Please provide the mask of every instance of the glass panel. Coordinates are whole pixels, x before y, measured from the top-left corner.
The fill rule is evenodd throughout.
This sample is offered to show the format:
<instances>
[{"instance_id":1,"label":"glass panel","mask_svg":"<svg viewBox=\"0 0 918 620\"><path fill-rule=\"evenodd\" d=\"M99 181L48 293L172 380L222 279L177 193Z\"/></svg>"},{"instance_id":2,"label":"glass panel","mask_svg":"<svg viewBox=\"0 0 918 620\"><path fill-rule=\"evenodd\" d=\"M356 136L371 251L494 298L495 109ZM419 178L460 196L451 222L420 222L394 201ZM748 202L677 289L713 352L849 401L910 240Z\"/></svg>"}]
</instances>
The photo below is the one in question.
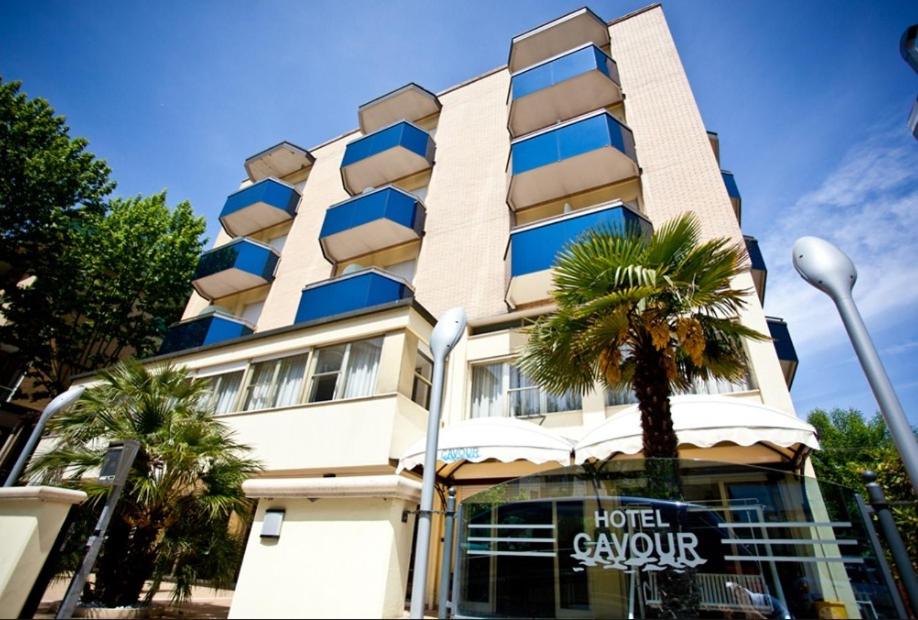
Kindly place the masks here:
<instances>
[{"instance_id":1,"label":"glass panel","mask_svg":"<svg viewBox=\"0 0 918 620\"><path fill-rule=\"evenodd\" d=\"M212 404L214 414L222 414L230 412L234 410L234 406L240 389L244 371L238 371L214 377L212 385L214 390Z\"/></svg>"},{"instance_id":2,"label":"glass panel","mask_svg":"<svg viewBox=\"0 0 918 620\"><path fill-rule=\"evenodd\" d=\"M633 404L638 402L633 390L629 388L623 388L616 390L607 390L605 394L606 397L605 402L605 406L612 406L629 404Z\"/></svg>"},{"instance_id":3,"label":"glass panel","mask_svg":"<svg viewBox=\"0 0 918 620\"><path fill-rule=\"evenodd\" d=\"M457 527L458 615L480 617L625 617L784 618L844 617L888 618L897 616L891 585L883 580L877 559L883 550L872 547L864 515L854 491L780 469L696 460L626 459L603 462L601 467L568 467L513 480L463 499Z\"/></svg>"},{"instance_id":4,"label":"glass panel","mask_svg":"<svg viewBox=\"0 0 918 620\"><path fill-rule=\"evenodd\" d=\"M337 381L339 374L337 373L318 376L314 376L312 382L312 387L309 402L318 402L329 401L334 398Z\"/></svg>"},{"instance_id":5,"label":"glass panel","mask_svg":"<svg viewBox=\"0 0 918 620\"><path fill-rule=\"evenodd\" d=\"M560 395L555 395L542 390L529 378L522 373L514 366L510 367L510 407L512 416L529 416L555 412L579 410L581 406L581 396L570 391Z\"/></svg>"},{"instance_id":6,"label":"glass panel","mask_svg":"<svg viewBox=\"0 0 918 620\"><path fill-rule=\"evenodd\" d=\"M277 393L273 407L279 407L297 404L299 401L306 369L307 355L302 355L279 360L280 367L277 379Z\"/></svg>"},{"instance_id":7,"label":"glass panel","mask_svg":"<svg viewBox=\"0 0 918 620\"><path fill-rule=\"evenodd\" d=\"M320 349L317 354L318 355L315 372L316 374L340 370L343 360L347 345L338 345L336 346Z\"/></svg>"},{"instance_id":8,"label":"glass panel","mask_svg":"<svg viewBox=\"0 0 918 620\"><path fill-rule=\"evenodd\" d=\"M491 417L504 415L501 396L503 391L502 378L505 364L501 363L474 366L472 374L472 401L471 418L486 417Z\"/></svg>"},{"instance_id":9,"label":"glass panel","mask_svg":"<svg viewBox=\"0 0 918 620\"><path fill-rule=\"evenodd\" d=\"M382 345L382 338L351 343L345 378L345 388L342 397L348 398L368 396L375 393L377 373Z\"/></svg>"},{"instance_id":10,"label":"glass panel","mask_svg":"<svg viewBox=\"0 0 918 620\"><path fill-rule=\"evenodd\" d=\"M251 410L262 409L271 407L271 395L273 387L273 379L276 366L276 361L269 361L256 364L253 368L244 409L245 410Z\"/></svg>"}]
</instances>

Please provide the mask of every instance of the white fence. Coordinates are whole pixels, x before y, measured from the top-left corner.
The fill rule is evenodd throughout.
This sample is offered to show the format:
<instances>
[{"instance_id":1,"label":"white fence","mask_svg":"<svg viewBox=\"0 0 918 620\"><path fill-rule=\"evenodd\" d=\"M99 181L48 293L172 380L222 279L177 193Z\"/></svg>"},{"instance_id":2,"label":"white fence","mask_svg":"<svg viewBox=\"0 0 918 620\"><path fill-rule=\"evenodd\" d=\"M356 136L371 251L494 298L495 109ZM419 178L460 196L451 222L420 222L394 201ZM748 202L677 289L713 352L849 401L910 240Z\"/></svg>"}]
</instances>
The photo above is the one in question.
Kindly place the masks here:
<instances>
[{"instance_id":1,"label":"white fence","mask_svg":"<svg viewBox=\"0 0 918 620\"><path fill-rule=\"evenodd\" d=\"M762 575L749 575L698 573L693 576L700 595L700 610L737 611L754 611L768 614L773 608L766 583ZM643 589L645 596L645 604L649 606L660 606L662 602L656 573L651 573Z\"/></svg>"}]
</instances>

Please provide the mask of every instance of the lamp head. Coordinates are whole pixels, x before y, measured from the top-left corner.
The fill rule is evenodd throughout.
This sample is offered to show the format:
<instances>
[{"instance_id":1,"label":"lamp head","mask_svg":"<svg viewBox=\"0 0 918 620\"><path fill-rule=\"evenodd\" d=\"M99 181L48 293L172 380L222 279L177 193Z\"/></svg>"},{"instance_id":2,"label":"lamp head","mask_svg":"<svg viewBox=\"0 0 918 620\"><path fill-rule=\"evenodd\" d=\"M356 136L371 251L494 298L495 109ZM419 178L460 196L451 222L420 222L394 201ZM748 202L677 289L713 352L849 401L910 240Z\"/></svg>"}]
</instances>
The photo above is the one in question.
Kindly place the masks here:
<instances>
[{"instance_id":1,"label":"lamp head","mask_svg":"<svg viewBox=\"0 0 918 620\"><path fill-rule=\"evenodd\" d=\"M848 296L857 279L857 273L855 265L847 255L834 245L827 241L817 237L807 236L797 240L793 247L793 263L795 268L804 280L833 298Z\"/></svg>"},{"instance_id":2,"label":"lamp head","mask_svg":"<svg viewBox=\"0 0 918 620\"><path fill-rule=\"evenodd\" d=\"M442 315L435 326L432 333L430 341L431 351L436 358L441 359L445 359L458 342L465 331L466 325L466 316L463 307L457 307L449 310Z\"/></svg>"},{"instance_id":3,"label":"lamp head","mask_svg":"<svg viewBox=\"0 0 918 620\"><path fill-rule=\"evenodd\" d=\"M85 386L72 386L66 391L60 394L50 401L50 403L44 408L49 417L69 407L78 400L85 390Z\"/></svg>"}]
</instances>

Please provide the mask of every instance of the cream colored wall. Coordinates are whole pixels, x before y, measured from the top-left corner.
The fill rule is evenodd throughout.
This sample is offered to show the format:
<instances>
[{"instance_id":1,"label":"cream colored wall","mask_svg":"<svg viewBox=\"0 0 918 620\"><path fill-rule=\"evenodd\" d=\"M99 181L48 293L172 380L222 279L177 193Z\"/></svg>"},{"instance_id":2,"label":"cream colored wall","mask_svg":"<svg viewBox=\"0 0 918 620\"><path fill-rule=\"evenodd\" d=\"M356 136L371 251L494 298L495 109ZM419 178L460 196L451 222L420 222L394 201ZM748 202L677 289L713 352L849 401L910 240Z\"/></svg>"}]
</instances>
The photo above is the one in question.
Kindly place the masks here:
<instances>
[{"instance_id":1,"label":"cream colored wall","mask_svg":"<svg viewBox=\"0 0 918 620\"><path fill-rule=\"evenodd\" d=\"M72 505L82 503L87 497L84 492L48 487L13 487L0 489L0 530L2 537L0 544L0 618L17 618L51 550Z\"/></svg>"},{"instance_id":2,"label":"cream colored wall","mask_svg":"<svg viewBox=\"0 0 918 620\"><path fill-rule=\"evenodd\" d=\"M360 618L401 617L403 609L414 517L402 523L402 511L414 509L414 504L397 498L309 499L261 499L249 538L229 618ZM260 534L265 512L269 508L284 508L286 512L280 538L272 542L261 541Z\"/></svg>"}]
</instances>

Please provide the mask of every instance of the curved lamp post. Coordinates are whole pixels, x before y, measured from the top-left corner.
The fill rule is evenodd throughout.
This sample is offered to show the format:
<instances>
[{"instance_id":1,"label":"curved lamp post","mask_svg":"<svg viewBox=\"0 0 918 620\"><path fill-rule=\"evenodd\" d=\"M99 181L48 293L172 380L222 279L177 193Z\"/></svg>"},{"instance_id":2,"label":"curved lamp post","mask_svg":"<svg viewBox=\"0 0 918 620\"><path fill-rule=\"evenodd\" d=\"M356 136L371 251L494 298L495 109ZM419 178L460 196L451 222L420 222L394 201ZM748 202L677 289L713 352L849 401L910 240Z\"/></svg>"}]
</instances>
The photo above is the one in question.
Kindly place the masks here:
<instances>
[{"instance_id":1,"label":"curved lamp post","mask_svg":"<svg viewBox=\"0 0 918 620\"><path fill-rule=\"evenodd\" d=\"M462 307L450 309L441 316L433 330L430 341L430 347L434 358L433 362L432 383L424 463L422 490L419 510L410 611L410 618L421 619L424 612L430 538L431 515L432 511L434 486L436 475L436 463L445 361L465 331L466 323L466 316Z\"/></svg>"},{"instance_id":2,"label":"curved lamp post","mask_svg":"<svg viewBox=\"0 0 918 620\"><path fill-rule=\"evenodd\" d=\"M47 421L55 414L69 407L78 400L85 390L85 385L71 387L57 396L45 407L28 440L5 482L4 487L14 486L40 439Z\"/></svg>"},{"instance_id":3,"label":"curved lamp post","mask_svg":"<svg viewBox=\"0 0 918 620\"><path fill-rule=\"evenodd\" d=\"M913 490L918 494L918 444L898 398L885 370L854 301L851 292L857 278L856 267L849 257L837 247L821 238L808 236L796 240L793 249L793 265L805 281L829 296L836 305L852 343L913 486Z\"/></svg>"}]
</instances>

